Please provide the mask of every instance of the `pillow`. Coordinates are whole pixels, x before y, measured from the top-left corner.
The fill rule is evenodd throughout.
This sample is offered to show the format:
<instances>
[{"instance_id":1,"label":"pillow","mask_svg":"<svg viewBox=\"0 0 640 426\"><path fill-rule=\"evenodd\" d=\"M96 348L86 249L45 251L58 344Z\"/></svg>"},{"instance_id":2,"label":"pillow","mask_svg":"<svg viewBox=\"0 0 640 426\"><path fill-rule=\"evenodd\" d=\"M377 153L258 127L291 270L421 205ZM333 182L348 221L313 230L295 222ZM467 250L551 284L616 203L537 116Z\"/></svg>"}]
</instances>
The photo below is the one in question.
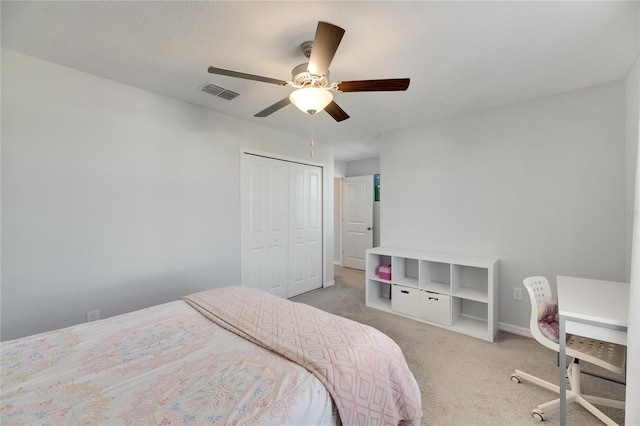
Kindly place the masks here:
<instances>
[{"instance_id":1,"label":"pillow","mask_svg":"<svg viewBox=\"0 0 640 426\"><path fill-rule=\"evenodd\" d=\"M538 304L538 326L542 334L547 338L555 343L559 343L559 333L558 310L557 304L552 300L546 300Z\"/></svg>"},{"instance_id":2,"label":"pillow","mask_svg":"<svg viewBox=\"0 0 640 426\"><path fill-rule=\"evenodd\" d=\"M549 323L553 322L558 320L558 305L552 300L548 299L538 303L538 321L543 321Z\"/></svg>"},{"instance_id":3,"label":"pillow","mask_svg":"<svg viewBox=\"0 0 640 426\"><path fill-rule=\"evenodd\" d=\"M550 323L556 322L558 320L557 315L558 317L558 309L557 305L553 302L547 302L539 305L539 311L538 320L543 322Z\"/></svg>"},{"instance_id":4,"label":"pillow","mask_svg":"<svg viewBox=\"0 0 640 426\"><path fill-rule=\"evenodd\" d=\"M555 343L559 343L559 324L557 321L551 322L539 321L538 326L542 334L547 338Z\"/></svg>"}]
</instances>

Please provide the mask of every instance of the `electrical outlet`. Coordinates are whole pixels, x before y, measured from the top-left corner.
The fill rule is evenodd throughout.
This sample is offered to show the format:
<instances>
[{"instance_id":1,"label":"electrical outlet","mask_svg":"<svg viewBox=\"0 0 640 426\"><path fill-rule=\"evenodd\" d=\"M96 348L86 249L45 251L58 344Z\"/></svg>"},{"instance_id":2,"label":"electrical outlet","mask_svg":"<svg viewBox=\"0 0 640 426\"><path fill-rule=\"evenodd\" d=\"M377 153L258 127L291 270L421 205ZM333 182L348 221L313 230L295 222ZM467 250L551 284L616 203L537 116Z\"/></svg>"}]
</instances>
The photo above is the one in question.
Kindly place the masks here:
<instances>
[{"instance_id":1,"label":"electrical outlet","mask_svg":"<svg viewBox=\"0 0 640 426\"><path fill-rule=\"evenodd\" d=\"M100 319L100 310L96 309L97 310L88 311L87 314L87 322L90 322L95 321Z\"/></svg>"},{"instance_id":2,"label":"electrical outlet","mask_svg":"<svg viewBox=\"0 0 640 426\"><path fill-rule=\"evenodd\" d=\"M518 287L513 287L513 299L515 300L522 301L523 299L522 292L522 288Z\"/></svg>"}]
</instances>

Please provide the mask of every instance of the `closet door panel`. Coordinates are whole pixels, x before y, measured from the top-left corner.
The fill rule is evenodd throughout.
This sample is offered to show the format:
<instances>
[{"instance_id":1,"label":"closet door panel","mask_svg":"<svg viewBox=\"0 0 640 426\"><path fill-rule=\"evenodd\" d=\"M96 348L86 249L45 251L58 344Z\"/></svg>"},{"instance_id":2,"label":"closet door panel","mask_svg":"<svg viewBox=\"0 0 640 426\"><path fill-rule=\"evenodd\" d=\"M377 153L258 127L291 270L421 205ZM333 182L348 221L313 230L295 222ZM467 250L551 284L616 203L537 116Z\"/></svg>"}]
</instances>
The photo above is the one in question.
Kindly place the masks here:
<instances>
[{"instance_id":1,"label":"closet door panel","mask_svg":"<svg viewBox=\"0 0 640 426\"><path fill-rule=\"evenodd\" d=\"M291 163L289 167L289 176L290 188L289 192L290 236L290 253L291 263L289 267L290 276L288 296L291 297L318 288L322 287L322 245L321 241L322 229L321 168L317 167Z\"/></svg>"},{"instance_id":2,"label":"closet door panel","mask_svg":"<svg viewBox=\"0 0 640 426\"><path fill-rule=\"evenodd\" d=\"M308 176L309 181L308 184L309 193L308 228L311 231L316 231L321 233L322 225L322 197L321 190L322 186L321 179L321 171L317 168L310 168Z\"/></svg>"},{"instance_id":3,"label":"closet door panel","mask_svg":"<svg viewBox=\"0 0 640 426\"><path fill-rule=\"evenodd\" d=\"M305 245L306 211L305 201L308 197L305 172L303 167L299 165L290 165L289 172L289 183L290 187L289 196L289 211L290 221L289 225L290 233L290 258L291 262L289 266L289 287L288 298L303 292L296 290L303 286L306 278L305 274L307 258Z\"/></svg>"},{"instance_id":4,"label":"closet door panel","mask_svg":"<svg viewBox=\"0 0 640 426\"><path fill-rule=\"evenodd\" d=\"M288 239L288 169L287 164L281 161L255 156L246 155L243 162L243 168L241 172L242 234L242 284L269 292L280 297L287 297Z\"/></svg>"},{"instance_id":5,"label":"closet door panel","mask_svg":"<svg viewBox=\"0 0 640 426\"><path fill-rule=\"evenodd\" d=\"M265 202L268 210L268 222L270 237L273 243L283 243L284 240L280 241L288 232L288 206L287 202L288 196L288 172L286 167L279 161L271 160L276 162L268 170L269 175L267 181L269 187L265 192L268 198Z\"/></svg>"},{"instance_id":6,"label":"closet door panel","mask_svg":"<svg viewBox=\"0 0 640 426\"><path fill-rule=\"evenodd\" d=\"M310 289L319 288L322 286L322 170L318 167L309 167L307 171L308 173L308 187L309 191L308 206L308 219L306 235L306 246L308 255L307 272L307 279L310 283Z\"/></svg>"}]
</instances>

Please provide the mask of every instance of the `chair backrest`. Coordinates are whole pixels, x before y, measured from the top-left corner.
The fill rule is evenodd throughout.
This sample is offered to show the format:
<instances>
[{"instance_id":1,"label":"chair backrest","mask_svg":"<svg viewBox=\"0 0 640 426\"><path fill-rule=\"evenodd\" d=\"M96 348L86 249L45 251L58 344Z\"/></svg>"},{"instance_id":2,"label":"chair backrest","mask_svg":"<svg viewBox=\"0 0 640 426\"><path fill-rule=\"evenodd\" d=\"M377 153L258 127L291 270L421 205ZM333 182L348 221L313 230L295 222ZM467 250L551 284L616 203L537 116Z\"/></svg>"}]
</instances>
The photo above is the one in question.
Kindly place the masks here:
<instances>
[{"instance_id":1,"label":"chair backrest","mask_svg":"<svg viewBox=\"0 0 640 426\"><path fill-rule=\"evenodd\" d=\"M544 336L540 330L538 323L539 319L538 318L539 307L550 301L554 300L551 288L546 277L540 276L534 276L523 279L523 284L528 293L531 305L530 331L537 342L559 353L559 344Z\"/></svg>"}]
</instances>

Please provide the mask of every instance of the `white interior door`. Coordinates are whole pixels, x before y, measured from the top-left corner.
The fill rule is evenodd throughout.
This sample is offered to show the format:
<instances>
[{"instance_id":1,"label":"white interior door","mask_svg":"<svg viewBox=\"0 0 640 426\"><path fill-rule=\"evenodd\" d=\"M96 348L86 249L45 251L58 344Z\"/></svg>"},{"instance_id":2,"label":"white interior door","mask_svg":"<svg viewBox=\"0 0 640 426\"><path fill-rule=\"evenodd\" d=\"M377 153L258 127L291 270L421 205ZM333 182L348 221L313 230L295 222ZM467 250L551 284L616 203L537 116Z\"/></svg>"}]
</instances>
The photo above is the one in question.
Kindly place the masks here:
<instances>
[{"instance_id":1,"label":"white interior door","mask_svg":"<svg viewBox=\"0 0 640 426\"><path fill-rule=\"evenodd\" d=\"M373 175L368 176L348 177L343 179L343 244L342 265L351 268L365 270L366 258L366 250L373 247L373 197L374 193L373 182Z\"/></svg>"},{"instance_id":2,"label":"white interior door","mask_svg":"<svg viewBox=\"0 0 640 426\"><path fill-rule=\"evenodd\" d=\"M289 163L289 247L290 257L288 298L318 288L322 287L322 168L294 163Z\"/></svg>"},{"instance_id":3,"label":"white interior door","mask_svg":"<svg viewBox=\"0 0 640 426\"><path fill-rule=\"evenodd\" d=\"M241 171L241 215L242 245L241 276L242 284L269 292L280 297L288 298L288 278L289 256L288 250L289 214L288 196L289 184L288 163L254 155L243 155Z\"/></svg>"}]
</instances>

